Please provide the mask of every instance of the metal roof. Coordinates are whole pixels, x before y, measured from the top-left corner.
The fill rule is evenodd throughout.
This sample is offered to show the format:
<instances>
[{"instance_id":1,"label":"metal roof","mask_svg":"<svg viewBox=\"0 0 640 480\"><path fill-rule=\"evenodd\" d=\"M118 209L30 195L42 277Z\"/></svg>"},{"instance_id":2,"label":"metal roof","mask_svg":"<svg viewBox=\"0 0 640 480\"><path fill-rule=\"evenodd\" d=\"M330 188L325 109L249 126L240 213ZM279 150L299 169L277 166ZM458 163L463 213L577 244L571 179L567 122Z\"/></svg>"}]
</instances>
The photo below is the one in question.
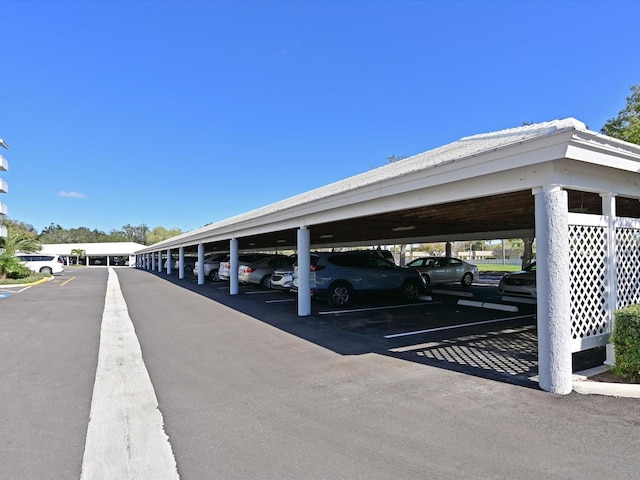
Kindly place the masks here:
<instances>
[{"instance_id":1,"label":"metal roof","mask_svg":"<svg viewBox=\"0 0 640 480\"><path fill-rule=\"evenodd\" d=\"M448 235L461 239L468 234L479 238L499 232L515 235L531 234L534 223L532 188L559 180L568 188L596 192L614 186L616 191L639 198L638 182L626 185L619 179L593 181L567 160L573 160L635 173L640 170L640 147L588 130L585 124L573 118L558 120L465 137L455 142L330 184L186 233L145 248L138 253L180 246L191 247L200 243L210 244L214 250L228 248L229 238L243 239L241 249L295 246L295 230L302 226L313 226L312 245L366 243L370 241L440 241ZM513 210L512 214L496 212L496 208ZM563 160L564 178L558 168Z\"/></svg>"}]
</instances>

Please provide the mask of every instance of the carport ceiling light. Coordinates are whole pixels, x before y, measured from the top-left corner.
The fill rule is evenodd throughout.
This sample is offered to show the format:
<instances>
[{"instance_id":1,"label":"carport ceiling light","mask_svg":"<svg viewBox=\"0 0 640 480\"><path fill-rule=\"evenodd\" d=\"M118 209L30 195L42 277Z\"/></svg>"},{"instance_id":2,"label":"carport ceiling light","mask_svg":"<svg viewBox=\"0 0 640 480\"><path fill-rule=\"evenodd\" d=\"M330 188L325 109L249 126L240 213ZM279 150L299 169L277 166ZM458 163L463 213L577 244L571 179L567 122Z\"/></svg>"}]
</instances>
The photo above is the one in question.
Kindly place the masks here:
<instances>
[{"instance_id":1,"label":"carport ceiling light","mask_svg":"<svg viewBox=\"0 0 640 480\"><path fill-rule=\"evenodd\" d=\"M331 234L325 234L320 236L320 239L328 239L333 238L333 235Z\"/></svg>"},{"instance_id":2,"label":"carport ceiling light","mask_svg":"<svg viewBox=\"0 0 640 480\"><path fill-rule=\"evenodd\" d=\"M395 232L409 231L413 230L417 227L413 226L398 226L400 227L395 227L391 230Z\"/></svg>"}]
</instances>

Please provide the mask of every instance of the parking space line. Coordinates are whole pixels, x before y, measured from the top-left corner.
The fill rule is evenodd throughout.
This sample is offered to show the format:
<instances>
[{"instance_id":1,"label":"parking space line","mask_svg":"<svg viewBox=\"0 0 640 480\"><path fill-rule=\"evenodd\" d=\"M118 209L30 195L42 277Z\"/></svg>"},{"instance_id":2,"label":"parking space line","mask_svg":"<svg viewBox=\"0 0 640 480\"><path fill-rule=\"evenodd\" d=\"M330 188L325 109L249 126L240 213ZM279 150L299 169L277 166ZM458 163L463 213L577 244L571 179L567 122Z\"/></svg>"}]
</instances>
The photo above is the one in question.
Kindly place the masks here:
<instances>
[{"instance_id":1,"label":"parking space line","mask_svg":"<svg viewBox=\"0 0 640 480\"><path fill-rule=\"evenodd\" d=\"M268 300L264 302L268 304L275 303L289 303L294 302L297 300L292 298L290 299Z\"/></svg>"},{"instance_id":2,"label":"parking space line","mask_svg":"<svg viewBox=\"0 0 640 480\"><path fill-rule=\"evenodd\" d=\"M441 331L450 330L480 325L504 322L529 318L535 318L535 315L531 314L529 315L517 316L491 320L478 322L474 322L463 324L459 324L416 331L385 335L384 338L388 339L434 332Z\"/></svg>"},{"instance_id":3,"label":"parking space line","mask_svg":"<svg viewBox=\"0 0 640 480\"><path fill-rule=\"evenodd\" d=\"M15 288L21 288L18 290L14 290L10 289L13 287L9 286L6 286L1 289L0 290L2 292L10 294L16 293L20 293L31 288L31 285L26 285L28 286L22 285L15 285Z\"/></svg>"},{"instance_id":4,"label":"parking space line","mask_svg":"<svg viewBox=\"0 0 640 480\"><path fill-rule=\"evenodd\" d=\"M277 291L261 290L255 290L257 291L253 291L243 292L247 295L252 295L267 294L278 293Z\"/></svg>"},{"instance_id":5,"label":"parking space line","mask_svg":"<svg viewBox=\"0 0 640 480\"><path fill-rule=\"evenodd\" d=\"M62 287L66 285L70 282L74 280L76 277L74 276L70 278L59 285L61 287Z\"/></svg>"},{"instance_id":6,"label":"parking space line","mask_svg":"<svg viewBox=\"0 0 640 480\"><path fill-rule=\"evenodd\" d=\"M374 307L355 309L342 310L332 311L322 311L317 313L320 315L327 315L349 313L354 313L372 311L377 311L382 310L403 308L419 306L426 305L422 303L411 303L413 304L394 305L388 306ZM429 302L428 305L436 305L442 302Z\"/></svg>"}]
</instances>

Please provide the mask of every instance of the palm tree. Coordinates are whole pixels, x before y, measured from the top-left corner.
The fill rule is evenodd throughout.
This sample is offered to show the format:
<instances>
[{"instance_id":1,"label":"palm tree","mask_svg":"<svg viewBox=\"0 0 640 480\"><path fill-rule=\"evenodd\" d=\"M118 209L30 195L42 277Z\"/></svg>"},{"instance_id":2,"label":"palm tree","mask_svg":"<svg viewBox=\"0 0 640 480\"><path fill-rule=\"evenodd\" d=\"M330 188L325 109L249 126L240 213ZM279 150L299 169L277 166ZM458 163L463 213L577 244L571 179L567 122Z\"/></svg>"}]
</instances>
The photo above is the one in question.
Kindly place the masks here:
<instances>
[{"instance_id":1,"label":"palm tree","mask_svg":"<svg viewBox=\"0 0 640 480\"><path fill-rule=\"evenodd\" d=\"M7 237L3 239L0 239L0 244L5 249L5 253L12 256L17 252L30 253L36 252L42 249L41 243L29 232L19 231L14 234L10 228Z\"/></svg>"},{"instance_id":2,"label":"palm tree","mask_svg":"<svg viewBox=\"0 0 640 480\"><path fill-rule=\"evenodd\" d=\"M82 249L78 248L71 250L71 255L75 255L76 257L76 265L80 264L79 263L79 259L80 257L84 257L86 255L86 251Z\"/></svg>"}]
</instances>

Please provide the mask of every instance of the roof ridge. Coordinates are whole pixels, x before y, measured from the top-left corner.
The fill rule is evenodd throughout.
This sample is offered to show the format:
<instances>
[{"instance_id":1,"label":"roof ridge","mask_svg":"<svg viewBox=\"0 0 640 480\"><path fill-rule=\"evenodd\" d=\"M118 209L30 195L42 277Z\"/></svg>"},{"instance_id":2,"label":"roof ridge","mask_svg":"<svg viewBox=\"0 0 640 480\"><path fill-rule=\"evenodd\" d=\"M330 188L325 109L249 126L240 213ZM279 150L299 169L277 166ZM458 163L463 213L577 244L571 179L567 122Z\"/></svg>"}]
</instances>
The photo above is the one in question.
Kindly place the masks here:
<instances>
[{"instance_id":1,"label":"roof ridge","mask_svg":"<svg viewBox=\"0 0 640 480\"><path fill-rule=\"evenodd\" d=\"M568 129L587 130L586 124L572 117L568 117L563 119L558 119L534 124L524 125L496 131L477 134L461 138L459 141L466 141L475 140L483 138L496 138L502 136L512 136L520 131L525 136L544 136L559 131Z\"/></svg>"}]
</instances>

